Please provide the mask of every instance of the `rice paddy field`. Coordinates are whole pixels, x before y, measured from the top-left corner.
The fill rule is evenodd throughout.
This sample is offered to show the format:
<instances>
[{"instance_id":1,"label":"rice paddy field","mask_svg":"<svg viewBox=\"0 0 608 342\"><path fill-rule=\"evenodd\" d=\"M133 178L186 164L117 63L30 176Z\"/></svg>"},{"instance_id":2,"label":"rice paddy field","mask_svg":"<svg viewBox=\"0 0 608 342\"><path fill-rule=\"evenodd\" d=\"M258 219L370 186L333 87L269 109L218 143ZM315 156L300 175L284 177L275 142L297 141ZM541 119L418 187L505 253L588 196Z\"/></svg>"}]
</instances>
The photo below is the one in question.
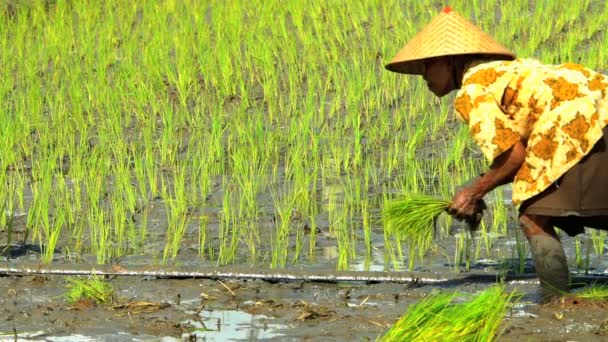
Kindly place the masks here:
<instances>
[{"instance_id":1,"label":"rice paddy field","mask_svg":"<svg viewBox=\"0 0 608 342\"><path fill-rule=\"evenodd\" d=\"M406 239L382 220L388 202L411 193L449 199L459 187L481 173L489 165L453 113L452 96L436 99L420 78L387 72L383 65L447 4L431 0L217 1L166 1L8 0L0 4L0 238L2 267L133 270L188 270L236 268L265 272L328 272L390 274L416 274L418 278L445 279L434 283L380 284L201 279L178 280L159 277L108 277L115 290L115 306L68 304L62 294L73 281L61 276L0 276L0 302L7 318L0 321L0 337L51 340L124 340L157 338L218 340L376 340L408 309L431 291L452 288L475 294L491 284L465 280L474 275L513 279L506 287L524 294L517 307L510 310L500 330L503 340L537 339L540 334L550 340L593 340L604 335L608 313L604 306L540 306L532 278L534 274L527 242L518 227L509 185L496 190L485 197L488 206L478 230L470 232L464 224L442 214L436 221L431 241ZM520 56L536 58L546 63L575 62L608 73L608 4L598 0L567 2L552 0L474 1L454 0L448 4ZM574 274L603 276L607 267L605 232L589 229L584 237L561 236Z\"/></svg>"}]
</instances>

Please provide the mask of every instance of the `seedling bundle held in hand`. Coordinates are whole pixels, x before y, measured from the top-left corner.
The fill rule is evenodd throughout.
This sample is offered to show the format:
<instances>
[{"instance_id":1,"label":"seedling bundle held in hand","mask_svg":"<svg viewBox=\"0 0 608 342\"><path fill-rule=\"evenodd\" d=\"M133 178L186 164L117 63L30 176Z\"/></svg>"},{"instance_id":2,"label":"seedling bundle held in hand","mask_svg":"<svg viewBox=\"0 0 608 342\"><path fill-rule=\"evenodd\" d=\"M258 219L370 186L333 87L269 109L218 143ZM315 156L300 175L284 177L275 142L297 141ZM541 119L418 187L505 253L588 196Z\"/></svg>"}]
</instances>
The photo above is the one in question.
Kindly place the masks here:
<instances>
[{"instance_id":1,"label":"seedling bundle held in hand","mask_svg":"<svg viewBox=\"0 0 608 342\"><path fill-rule=\"evenodd\" d=\"M431 242L435 219L443 212L449 208L451 202L447 200L432 197L420 194L412 194L400 199L389 201L384 214L384 218L390 231L419 243L426 245Z\"/></svg>"},{"instance_id":2,"label":"seedling bundle held in hand","mask_svg":"<svg viewBox=\"0 0 608 342\"><path fill-rule=\"evenodd\" d=\"M442 199L420 194L412 194L403 198L389 201L384 214L384 218L388 227L392 232L417 241L430 241L435 221L438 216L449 208L452 203L448 200ZM464 219L471 230L475 230L481 221L482 215L482 211L487 207L483 201L479 201L477 213Z\"/></svg>"}]
</instances>

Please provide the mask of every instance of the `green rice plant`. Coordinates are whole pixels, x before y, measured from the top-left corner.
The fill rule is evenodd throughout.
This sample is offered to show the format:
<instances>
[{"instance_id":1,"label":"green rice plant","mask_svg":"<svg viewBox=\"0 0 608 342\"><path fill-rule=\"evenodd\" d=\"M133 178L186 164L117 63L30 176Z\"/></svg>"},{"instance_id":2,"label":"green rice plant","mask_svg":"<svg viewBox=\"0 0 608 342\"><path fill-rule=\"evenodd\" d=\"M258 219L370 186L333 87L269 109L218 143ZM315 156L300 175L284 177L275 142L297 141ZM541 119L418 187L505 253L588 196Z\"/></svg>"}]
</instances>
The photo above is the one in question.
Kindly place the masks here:
<instances>
[{"instance_id":1,"label":"green rice plant","mask_svg":"<svg viewBox=\"0 0 608 342\"><path fill-rule=\"evenodd\" d=\"M188 207L186 184L187 170L186 165L183 165L176 169L173 175L173 191L169 192L166 188L165 183L165 178L163 178L162 192L166 207L167 217L166 243L163 253L163 262L167 262L168 258L175 259L179 250L183 238L186 232L186 229L191 217Z\"/></svg>"},{"instance_id":2,"label":"green rice plant","mask_svg":"<svg viewBox=\"0 0 608 342\"><path fill-rule=\"evenodd\" d=\"M222 265L234 262L242 236L244 223L241 216L238 211L240 210L238 204L241 200L239 194L234 191L235 186L224 179L222 209L220 217L218 236L219 240L218 263Z\"/></svg>"},{"instance_id":3,"label":"green rice plant","mask_svg":"<svg viewBox=\"0 0 608 342\"><path fill-rule=\"evenodd\" d=\"M517 254L517 258L518 262L517 267L515 270L515 274L523 274L525 269L525 264L527 256L527 243L524 237L524 233L519 229L515 229L514 233L515 235L515 240L516 244L515 253Z\"/></svg>"},{"instance_id":4,"label":"green rice plant","mask_svg":"<svg viewBox=\"0 0 608 342\"><path fill-rule=\"evenodd\" d=\"M111 258L111 225L105 220L106 212L98 207L90 210L87 213L88 226L90 227L90 245L91 251L96 257L97 264L103 264Z\"/></svg>"},{"instance_id":5,"label":"green rice plant","mask_svg":"<svg viewBox=\"0 0 608 342\"><path fill-rule=\"evenodd\" d=\"M473 241L472 237L469 231L464 231L457 234L456 239L456 244L454 262L455 272L458 273L460 272L460 267L464 261L465 264L465 271L469 271L471 263L472 256L471 249L471 245Z\"/></svg>"},{"instance_id":6,"label":"green rice plant","mask_svg":"<svg viewBox=\"0 0 608 342\"><path fill-rule=\"evenodd\" d=\"M308 254L310 259L314 259L317 244L317 223L316 219L319 211L316 201L311 200L305 210L309 226L309 243ZM313 199L317 196L317 187L316 180L313 180L311 186L310 194ZM317 171L315 170L315 176Z\"/></svg>"},{"instance_id":7,"label":"green rice plant","mask_svg":"<svg viewBox=\"0 0 608 342\"><path fill-rule=\"evenodd\" d=\"M118 195L113 192L111 203L111 210L108 210L111 228L110 236L111 244L111 252L112 256L123 256L128 251L129 243L133 244L135 239L133 230L129 228L133 226L128 224L127 215L127 208L125 208L126 203L121 201L122 200L113 197Z\"/></svg>"},{"instance_id":8,"label":"green rice plant","mask_svg":"<svg viewBox=\"0 0 608 342\"><path fill-rule=\"evenodd\" d=\"M141 156L133 157L133 167L137 184L138 186L137 188L139 196L140 201L145 203L148 199L148 195L146 183L146 178L144 166L144 161Z\"/></svg>"},{"instance_id":9,"label":"green rice plant","mask_svg":"<svg viewBox=\"0 0 608 342\"><path fill-rule=\"evenodd\" d=\"M599 260L604 253L605 245L605 241L607 233L603 230L590 229L591 233L591 239L593 246L594 252L596 256L596 260L599 264Z\"/></svg>"},{"instance_id":10,"label":"green rice plant","mask_svg":"<svg viewBox=\"0 0 608 342\"><path fill-rule=\"evenodd\" d=\"M273 199L275 206L275 228L271 233L271 255L270 268L285 267L289 253L289 236L292 230L293 222L294 204L296 200L294 193L285 189L281 195L272 192Z\"/></svg>"},{"instance_id":11,"label":"green rice plant","mask_svg":"<svg viewBox=\"0 0 608 342\"><path fill-rule=\"evenodd\" d=\"M158 184L159 176L160 172L158 163L156 161L155 156L151 149L147 149L144 153L144 164L145 172L147 176L149 191L151 197L154 198L158 196L160 191Z\"/></svg>"},{"instance_id":12,"label":"green rice plant","mask_svg":"<svg viewBox=\"0 0 608 342\"><path fill-rule=\"evenodd\" d=\"M409 307L406 312L385 334L379 341L493 341L498 338L500 324L516 298L515 292L506 293L503 285L497 284L476 295L465 295L454 292L440 292L431 294L420 302Z\"/></svg>"},{"instance_id":13,"label":"green rice plant","mask_svg":"<svg viewBox=\"0 0 608 342\"><path fill-rule=\"evenodd\" d=\"M343 202L341 203L335 198L330 199L329 214L330 232L333 233L336 239L338 250L338 258L336 266L338 270L347 270L351 259L353 259L354 247L354 242L351 237L350 232L349 218L352 213L352 209L349 204Z\"/></svg>"},{"instance_id":14,"label":"green rice plant","mask_svg":"<svg viewBox=\"0 0 608 342\"><path fill-rule=\"evenodd\" d=\"M434 230L434 224L437 217L449 207L450 201L434 198L426 195L416 194L412 194L400 199L392 200L386 203L383 216L386 227L389 231L406 239L411 247L415 245L419 250L422 256L430 246L432 242Z\"/></svg>"},{"instance_id":15,"label":"green rice plant","mask_svg":"<svg viewBox=\"0 0 608 342\"><path fill-rule=\"evenodd\" d=\"M51 158L46 158L35 163L32 168L32 176L34 180L31 185L31 188L33 196L33 202L28 214L26 235L30 234L28 229L32 229L33 239L38 239L39 243L42 244L41 227L45 227L48 229L49 225L48 222L51 211L50 207L51 199L51 192L53 180L53 174L54 160Z\"/></svg>"},{"instance_id":16,"label":"green rice plant","mask_svg":"<svg viewBox=\"0 0 608 342\"><path fill-rule=\"evenodd\" d=\"M577 268L585 271L585 274L588 274L590 263L590 254L591 248L590 243L586 243L586 251L583 257L583 243L580 236L576 236L574 240L575 240L575 262Z\"/></svg>"},{"instance_id":17,"label":"green rice plant","mask_svg":"<svg viewBox=\"0 0 608 342\"><path fill-rule=\"evenodd\" d=\"M65 215L63 212L57 214L53 221L53 225L48 227L45 225L43 229L44 231L45 244L42 247L42 254L41 258L43 263L48 264L52 262L56 246L60 236L62 230L65 223Z\"/></svg>"},{"instance_id":18,"label":"green rice plant","mask_svg":"<svg viewBox=\"0 0 608 342\"><path fill-rule=\"evenodd\" d=\"M73 304L81 300L89 300L98 304L108 304L112 302L114 290L110 283L103 279L101 276L93 275L87 279L73 278L66 278L67 282L67 292L63 295L69 304Z\"/></svg>"},{"instance_id":19,"label":"green rice plant","mask_svg":"<svg viewBox=\"0 0 608 342\"><path fill-rule=\"evenodd\" d=\"M587 300L608 300L608 285L595 284L591 284L591 285L583 287L583 288L573 292L570 296Z\"/></svg>"},{"instance_id":20,"label":"green rice plant","mask_svg":"<svg viewBox=\"0 0 608 342\"><path fill-rule=\"evenodd\" d=\"M8 184L0 190L0 231L6 230L6 245L12 245L13 222L15 214L17 195L16 191L17 183L14 178L9 178L6 172L0 172L0 184Z\"/></svg>"},{"instance_id":21,"label":"green rice plant","mask_svg":"<svg viewBox=\"0 0 608 342\"><path fill-rule=\"evenodd\" d=\"M361 216L362 220L362 226L364 238L365 254L365 258L366 266L371 261L372 255L372 247L371 228L372 226L370 214L370 207L371 205L369 199L363 199L360 203Z\"/></svg>"}]
</instances>

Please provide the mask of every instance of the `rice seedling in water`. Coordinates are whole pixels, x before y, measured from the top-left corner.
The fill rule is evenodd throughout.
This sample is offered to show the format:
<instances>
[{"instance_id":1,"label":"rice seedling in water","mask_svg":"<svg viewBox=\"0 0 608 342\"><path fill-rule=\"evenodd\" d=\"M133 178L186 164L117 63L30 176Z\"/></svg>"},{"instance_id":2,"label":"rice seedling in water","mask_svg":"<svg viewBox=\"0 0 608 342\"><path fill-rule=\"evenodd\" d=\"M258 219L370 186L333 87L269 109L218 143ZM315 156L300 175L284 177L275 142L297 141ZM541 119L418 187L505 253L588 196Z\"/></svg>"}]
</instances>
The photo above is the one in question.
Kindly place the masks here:
<instances>
[{"instance_id":1,"label":"rice seedling in water","mask_svg":"<svg viewBox=\"0 0 608 342\"><path fill-rule=\"evenodd\" d=\"M456 235L456 244L454 262L454 269L456 273L460 273L460 267L464 261L465 267L465 271L469 271L471 263L472 256L471 249L471 245L473 241L470 232L464 231Z\"/></svg>"},{"instance_id":2,"label":"rice seedling in water","mask_svg":"<svg viewBox=\"0 0 608 342\"><path fill-rule=\"evenodd\" d=\"M99 276L94 275L87 279L67 278L68 284L67 286L68 290L64 295L68 303L72 304L81 300L90 300L98 304L106 304L111 302L114 291L113 287L106 281Z\"/></svg>"},{"instance_id":3,"label":"rice seedling in water","mask_svg":"<svg viewBox=\"0 0 608 342\"><path fill-rule=\"evenodd\" d=\"M583 247L584 243L578 235L575 239L575 259L576 267L581 270L585 270L585 274L588 274L590 263L590 254L591 248L590 244L589 239L586 240L587 244L585 256L583 256Z\"/></svg>"},{"instance_id":4,"label":"rice seedling in water","mask_svg":"<svg viewBox=\"0 0 608 342\"><path fill-rule=\"evenodd\" d=\"M456 292L441 292L430 295L420 302L409 307L405 314L396 322L379 341L494 341L497 337L500 324L515 298L515 293L505 293L504 285L498 284L474 296L460 294ZM467 300L459 301L463 295Z\"/></svg>"},{"instance_id":5,"label":"rice seedling in water","mask_svg":"<svg viewBox=\"0 0 608 342\"><path fill-rule=\"evenodd\" d=\"M45 1L25 1L14 7L14 16L0 16L0 59L5 62L0 73L0 97L7 99L5 112L12 115L0 115L0 183L8 185L0 190L0 228L10 242L14 213L27 213L25 240L46 246L54 238L64 248L96 254L98 262L107 262L111 255L131 253L130 245L145 245L160 234L147 234L148 201L163 202L148 209L152 218L157 207L171 207L176 194L164 192L160 182L185 184L187 209L202 214L206 206L221 206L212 201L208 203L196 183L210 182L203 191L213 199L216 184L231 184L230 211L222 210L221 247L216 246L216 237L200 231L200 251L220 252L222 263L233 262L236 251L244 247L252 260L270 261L269 252L277 251L273 239L265 239L264 213L277 211L264 208L271 186L300 192L292 207L308 221L311 234L302 240L301 229L271 224L273 230L284 229L280 245L300 247L308 238L308 259L312 261L317 249L316 224L331 213L317 199L328 179L340 178L365 187L354 187L350 213L331 212L343 231L331 236L347 261L358 254L361 245L369 257L375 217L382 204L373 200L364 211L358 205L367 189L386 188L386 193L423 191L448 197L460 181L480 172L484 161L472 154L476 148L465 125L451 133L452 100L433 98L422 80L382 72L382 61L435 16L434 1L337 2L338 6L327 6L327 2L261 2L191 1L95 3L80 0L54 2L50 11ZM574 51L581 51L579 62L605 71L607 35L601 33L608 9L601 0L576 3L545 1L532 6L523 0L500 3L456 0L452 5L466 18L471 18L522 55L534 55L546 63L570 58ZM507 226L502 202L494 203L493 221L482 234L489 255L497 228L505 236ZM183 232L183 203L171 216L167 255L172 258ZM391 235L382 252L397 264L402 242ZM46 219L55 215L57 203L66 214L61 234L50 234L58 221ZM184 163L194 168L184 175L171 171ZM597 254L603 253L603 235L593 243ZM140 223L123 222L143 209ZM531 22L540 28L514 39L517 32L526 32ZM450 220L438 230L435 238L445 237ZM500 15L496 24L493 12L530 14L525 16ZM403 13L418 13L403 27ZM58 177L65 177L67 192L60 192ZM360 234L366 245L351 243ZM548 17L555 18L553 25L541 25ZM363 222L364 232L354 230ZM61 241L68 236L75 245ZM401 185L393 179L409 179ZM291 260L301 259L295 251Z\"/></svg>"},{"instance_id":6,"label":"rice seedling in water","mask_svg":"<svg viewBox=\"0 0 608 342\"><path fill-rule=\"evenodd\" d=\"M593 245L594 253L596 254L596 258L597 258L596 262L599 262L600 257L604 254L606 231L593 229L589 229L591 232L591 238Z\"/></svg>"},{"instance_id":7,"label":"rice seedling in water","mask_svg":"<svg viewBox=\"0 0 608 342\"><path fill-rule=\"evenodd\" d=\"M527 251L527 245L523 233L520 229L516 229L514 233L515 233L515 238L516 244L515 251L517 255L518 264L515 270L516 274L523 274L525 270L525 264L528 252Z\"/></svg>"}]
</instances>

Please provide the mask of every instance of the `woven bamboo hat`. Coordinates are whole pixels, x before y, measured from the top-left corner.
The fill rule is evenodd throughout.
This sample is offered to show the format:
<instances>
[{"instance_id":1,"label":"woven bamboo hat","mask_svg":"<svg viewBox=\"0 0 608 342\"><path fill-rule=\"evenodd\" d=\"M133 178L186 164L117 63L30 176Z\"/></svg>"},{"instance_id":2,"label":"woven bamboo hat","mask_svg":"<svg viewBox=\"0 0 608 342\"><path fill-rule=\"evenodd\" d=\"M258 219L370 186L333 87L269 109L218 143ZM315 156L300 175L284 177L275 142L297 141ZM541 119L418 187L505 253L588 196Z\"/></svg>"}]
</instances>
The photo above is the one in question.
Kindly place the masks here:
<instances>
[{"instance_id":1,"label":"woven bamboo hat","mask_svg":"<svg viewBox=\"0 0 608 342\"><path fill-rule=\"evenodd\" d=\"M454 55L478 54L487 55L494 55L503 59L513 60L516 56L477 27L455 12L448 6L406 45L397 54L384 68L394 72L409 74L424 74L424 60L435 57Z\"/></svg>"}]
</instances>

